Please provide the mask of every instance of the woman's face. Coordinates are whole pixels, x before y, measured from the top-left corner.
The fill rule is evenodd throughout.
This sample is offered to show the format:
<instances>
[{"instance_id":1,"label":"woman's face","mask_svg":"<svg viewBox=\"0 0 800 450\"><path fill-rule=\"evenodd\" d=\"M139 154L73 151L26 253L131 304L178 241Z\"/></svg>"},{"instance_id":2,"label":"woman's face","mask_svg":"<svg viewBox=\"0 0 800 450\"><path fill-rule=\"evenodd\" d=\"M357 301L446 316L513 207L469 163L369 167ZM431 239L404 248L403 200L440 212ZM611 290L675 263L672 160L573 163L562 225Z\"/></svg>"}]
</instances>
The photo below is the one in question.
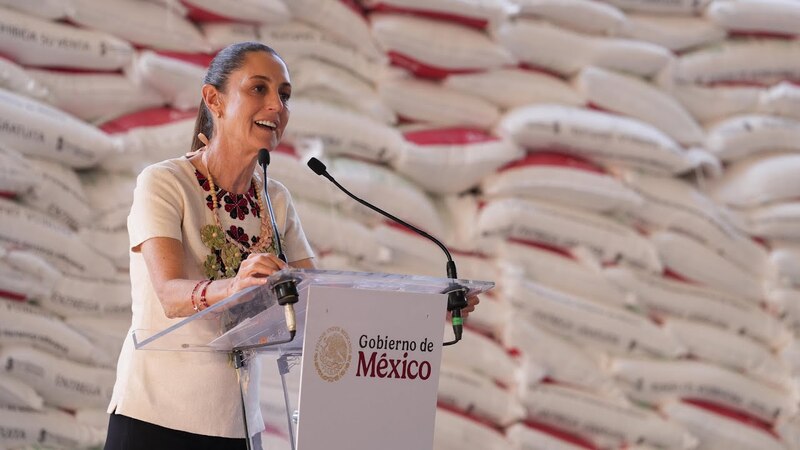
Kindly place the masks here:
<instances>
[{"instance_id":1,"label":"woman's face","mask_svg":"<svg viewBox=\"0 0 800 450\"><path fill-rule=\"evenodd\" d=\"M288 102L291 95L291 88L288 71L283 61L276 56L265 52L249 52L245 57L243 65L229 75L226 92L219 95L221 117L217 118L218 131L222 139L229 145L235 145L245 149L257 150L261 148L275 149L288 122L290 112Z\"/></svg>"}]
</instances>

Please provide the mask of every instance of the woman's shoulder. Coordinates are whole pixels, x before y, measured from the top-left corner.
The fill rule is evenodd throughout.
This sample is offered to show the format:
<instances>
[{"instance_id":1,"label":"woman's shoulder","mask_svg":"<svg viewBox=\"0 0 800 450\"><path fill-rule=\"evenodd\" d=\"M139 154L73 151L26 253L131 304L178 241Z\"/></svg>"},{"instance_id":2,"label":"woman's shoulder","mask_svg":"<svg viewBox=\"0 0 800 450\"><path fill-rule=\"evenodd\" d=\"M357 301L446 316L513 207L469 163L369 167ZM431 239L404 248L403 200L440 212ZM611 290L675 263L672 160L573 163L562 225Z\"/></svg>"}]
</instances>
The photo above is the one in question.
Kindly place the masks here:
<instances>
[{"instance_id":1,"label":"woman's shoulder","mask_svg":"<svg viewBox=\"0 0 800 450\"><path fill-rule=\"evenodd\" d=\"M292 199L289 189L281 182L271 178L269 178L268 181L268 186L267 186L270 197L274 203L282 202L285 203L291 203Z\"/></svg>"},{"instance_id":2,"label":"woman's shoulder","mask_svg":"<svg viewBox=\"0 0 800 450\"><path fill-rule=\"evenodd\" d=\"M171 180L180 181L186 178L187 172L193 164L187 159L182 157L180 158L175 158L162 161L152 164L144 168L140 173L138 178L141 180Z\"/></svg>"}]
</instances>

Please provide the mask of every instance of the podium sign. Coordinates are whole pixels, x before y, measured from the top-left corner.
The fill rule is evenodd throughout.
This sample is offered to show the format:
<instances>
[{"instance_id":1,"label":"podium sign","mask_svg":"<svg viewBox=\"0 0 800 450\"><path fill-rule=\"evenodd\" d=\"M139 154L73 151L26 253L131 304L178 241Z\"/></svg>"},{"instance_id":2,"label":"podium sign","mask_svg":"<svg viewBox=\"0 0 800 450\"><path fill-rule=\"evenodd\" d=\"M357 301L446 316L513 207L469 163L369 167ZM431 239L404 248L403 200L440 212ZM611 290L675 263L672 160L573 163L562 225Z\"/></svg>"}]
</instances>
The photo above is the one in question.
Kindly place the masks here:
<instances>
[{"instance_id":1,"label":"podium sign","mask_svg":"<svg viewBox=\"0 0 800 450\"><path fill-rule=\"evenodd\" d=\"M488 282L378 273L287 269L270 276L266 285L246 289L165 329L137 329L132 332L136 350L166 351L223 352L232 354L240 386L239 393L242 400L245 436L252 436L251 430L261 429L261 424L252 422L251 403L258 403L258 391L249 386L251 362L259 353L275 356L282 387L284 420L268 420L266 425L293 449L308 450L339 448L351 450L432 449L434 420L446 309L446 293L456 284L472 295L488 291L495 284ZM288 280L296 283L299 299L295 307L299 332L290 342L283 309L278 302L275 288ZM201 319L210 321L219 329L213 333L197 333L190 326ZM293 385L298 366L300 370L299 396L297 386Z\"/></svg>"},{"instance_id":2,"label":"podium sign","mask_svg":"<svg viewBox=\"0 0 800 450\"><path fill-rule=\"evenodd\" d=\"M297 431L297 450L328 450L333 442L352 450L423 450L432 448L438 384L446 307L446 296L442 294L427 294L320 286L310 286L306 317L299 403L300 412Z\"/></svg>"}]
</instances>

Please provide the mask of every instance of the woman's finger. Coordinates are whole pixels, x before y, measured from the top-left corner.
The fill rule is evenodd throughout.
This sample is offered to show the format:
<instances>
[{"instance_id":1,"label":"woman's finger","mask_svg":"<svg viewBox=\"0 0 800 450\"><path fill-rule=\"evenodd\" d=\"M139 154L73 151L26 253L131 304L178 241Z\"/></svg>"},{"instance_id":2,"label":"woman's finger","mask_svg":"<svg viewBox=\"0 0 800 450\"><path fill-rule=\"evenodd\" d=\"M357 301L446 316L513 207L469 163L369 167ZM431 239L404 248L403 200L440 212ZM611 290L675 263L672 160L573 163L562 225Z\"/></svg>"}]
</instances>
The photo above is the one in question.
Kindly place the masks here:
<instances>
[{"instance_id":1,"label":"woman's finger","mask_svg":"<svg viewBox=\"0 0 800 450\"><path fill-rule=\"evenodd\" d=\"M281 270L287 266L284 262L272 255L268 255L260 254L260 255L248 257L241 265L241 270L250 271L258 271L262 272L266 270L270 273Z\"/></svg>"}]
</instances>

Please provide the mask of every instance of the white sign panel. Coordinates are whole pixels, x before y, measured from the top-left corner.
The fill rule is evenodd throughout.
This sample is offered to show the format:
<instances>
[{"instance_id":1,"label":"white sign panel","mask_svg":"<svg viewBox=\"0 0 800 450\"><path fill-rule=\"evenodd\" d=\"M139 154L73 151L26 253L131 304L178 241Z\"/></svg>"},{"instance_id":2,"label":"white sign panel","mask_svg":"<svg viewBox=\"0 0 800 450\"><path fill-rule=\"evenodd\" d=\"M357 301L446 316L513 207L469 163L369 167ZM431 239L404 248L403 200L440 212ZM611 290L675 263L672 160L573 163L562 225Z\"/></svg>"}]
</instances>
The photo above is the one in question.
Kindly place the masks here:
<instances>
[{"instance_id":1,"label":"white sign panel","mask_svg":"<svg viewBox=\"0 0 800 450\"><path fill-rule=\"evenodd\" d=\"M377 291L333 287L311 286L309 296L304 342L297 441L297 450L327 450L331 449L366 450L423 450L432 448L439 373L446 308L446 295Z\"/></svg>"}]
</instances>

